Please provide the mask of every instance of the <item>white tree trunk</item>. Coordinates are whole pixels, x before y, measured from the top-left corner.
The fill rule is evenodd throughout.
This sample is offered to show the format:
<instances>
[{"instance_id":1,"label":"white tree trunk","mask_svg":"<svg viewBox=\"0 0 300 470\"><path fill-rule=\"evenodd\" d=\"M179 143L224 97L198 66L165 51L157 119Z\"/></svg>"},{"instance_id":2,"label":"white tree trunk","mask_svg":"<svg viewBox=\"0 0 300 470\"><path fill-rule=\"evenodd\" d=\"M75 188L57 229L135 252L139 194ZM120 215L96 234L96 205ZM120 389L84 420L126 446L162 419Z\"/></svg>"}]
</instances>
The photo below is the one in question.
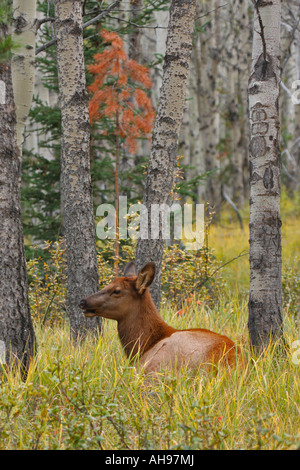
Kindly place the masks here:
<instances>
[{"instance_id":1,"label":"white tree trunk","mask_svg":"<svg viewBox=\"0 0 300 470\"><path fill-rule=\"evenodd\" d=\"M194 47L194 57L197 75L198 89L197 97L199 118L200 136L202 155L198 165L199 170L204 167L206 172L213 171L211 175L207 177L205 195L205 199L209 202L210 206L218 206L220 203L220 188L218 168L219 164L217 157L218 153L219 133L219 122L218 101L219 99L217 87L218 73L218 64L220 59L219 48L219 12L218 12L219 0L214 0L209 6L203 2L202 8L198 10L197 16L201 16L211 9L215 9L206 17L210 20L201 31Z\"/></svg>"},{"instance_id":2,"label":"white tree trunk","mask_svg":"<svg viewBox=\"0 0 300 470\"><path fill-rule=\"evenodd\" d=\"M157 60L154 54L164 56L165 54L166 47L167 29L165 29L168 24L169 18L169 11L160 11L158 12L154 11L155 24L159 28L147 29L143 30L143 35L141 39L141 48L143 59L146 64ZM150 76L153 83L151 93L151 97L154 108L157 109L159 104L160 89L162 84L162 63L150 68Z\"/></svg>"},{"instance_id":3,"label":"white tree trunk","mask_svg":"<svg viewBox=\"0 0 300 470\"><path fill-rule=\"evenodd\" d=\"M41 130L41 124L27 118L25 126L25 131L23 149L42 156L50 160L54 159L53 150L43 145L50 137L50 133L46 134ZM58 97L55 91L46 87L43 80L45 79L45 72L41 71L39 67L36 66L34 80L34 89L33 96L38 97L41 102L47 106L53 106L57 103ZM44 25L42 25L38 30L36 36L36 42L37 48L41 43L40 38L41 38ZM36 15L37 21L45 18L44 14L37 10ZM46 57L46 50L40 53L39 57ZM36 105L33 103L31 107L32 108Z\"/></svg>"},{"instance_id":4,"label":"white tree trunk","mask_svg":"<svg viewBox=\"0 0 300 470\"><path fill-rule=\"evenodd\" d=\"M21 156L24 136L25 123L30 110L33 96L35 71L35 42L36 30L35 26L36 12L36 0L13 0L13 17L14 21L13 36L13 40L18 46L13 55L12 62L12 76L17 122L16 127L17 139L17 143Z\"/></svg>"},{"instance_id":5,"label":"white tree trunk","mask_svg":"<svg viewBox=\"0 0 300 470\"><path fill-rule=\"evenodd\" d=\"M0 103L0 218L0 346L0 364L12 365L15 361L22 365L22 371L25 377L35 350L35 336L30 314L26 265L21 215L20 190L21 168L21 160L16 141L16 118L11 75L11 68L9 63L4 62L0 64L0 84L4 84L2 99ZM6 35L6 25L0 24L0 42Z\"/></svg>"},{"instance_id":6,"label":"white tree trunk","mask_svg":"<svg viewBox=\"0 0 300 470\"><path fill-rule=\"evenodd\" d=\"M59 97L62 116L61 186L61 191L63 208L64 226L67 248L67 265L68 311L70 319L71 333L73 338L84 337L88 330L98 333L100 322L94 318L86 319L78 305L81 299L98 290L98 277L91 180L89 147L90 139L90 130L83 50L82 21L82 8L83 2L79 0L55 0L55 25L57 41L57 59L59 86Z\"/></svg>"},{"instance_id":7,"label":"white tree trunk","mask_svg":"<svg viewBox=\"0 0 300 470\"><path fill-rule=\"evenodd\" d=\"M282 77L280 96L281 130L282 139L283 173L285 186L289 191L291 195L299 183L299 161L297 165L297 148L299 149L300 141L297 146L297 138L299 138L299 111L300 105L294 103L291 95L294 93L293 83L300 78L299 64L299 45L299 22L300 4L291 2L287 4L282 4L282 20L281 43L282 55L281 59Z\"/></svg>"},{"instance_id":8,"label":"white tree trunk","mask_svg":"<svg viewBox=\"0 0 300 470\"><path fill-rule=\"evenodd\" d=\"M151 154L149 162L144 197L144 202L150 214L152 204L170 204L172 200L171 192L174 180L174 172L177 160L178 139L184 110L190 60L192 52L192 36L194 25L196 6L196 0L172 0L170 8L170 16L163 73L163 77L159 105L154 128ZM160 300L160 289L161 267L164 243L161 237L161 224L159 230L159 239L151 239L151 231L148 240L139 239L136 256L138 269L149 261L156 262L157 273L151 291L155 303L159 308Z\"/></svg>"},{"instance_id":9,"label":"white tree trunk","mask_svg":"<svg viewBox=\"0 0 300 470\"><path fill-rule=\"evenodd\" d=\"M247 169L248 153L246 144L247 128L248 125L245 118L247 114L247 80L249 73L251 60L251 49L250 36L248 26L249 22L248 13L248 0L232 0L228 6L228 24L229 30L225 40L226 46L227 88L228 93L227 112L227 117L229 133L230 149L229 148L232 168L231 182L232 186L232 197L235 204L239 207L243 204L245 191L244 186L245 181L244 176L245 166Z\"/></svg>"},{"instance_id":10,"label":"white tree trunk","mask_svg":"<svg viewBox=\"0 0 300 470\"><path fill-rule=\"evenodd\" d=\"M280 169L281 165L280 150L279 94L280 76L280 0L274 0L270 2L255 1L255 9L252 61L252 65L248 91L249 95L250 141L250 278L249 321L248 325L251 343L254 349L260 350L267 346L271 340L280 338L282 334L281 268L281 231L280 208Z\"/></svg>"}]
</instances>

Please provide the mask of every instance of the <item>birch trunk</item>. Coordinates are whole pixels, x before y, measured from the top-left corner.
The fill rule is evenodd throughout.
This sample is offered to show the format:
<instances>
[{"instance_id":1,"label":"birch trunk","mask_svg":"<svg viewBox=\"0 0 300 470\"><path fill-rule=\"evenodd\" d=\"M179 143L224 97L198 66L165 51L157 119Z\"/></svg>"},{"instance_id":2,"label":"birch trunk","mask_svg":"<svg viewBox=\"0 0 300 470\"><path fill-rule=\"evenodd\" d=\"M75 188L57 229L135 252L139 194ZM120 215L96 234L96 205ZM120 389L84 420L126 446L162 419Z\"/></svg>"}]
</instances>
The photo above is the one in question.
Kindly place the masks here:
<instances>
[{"instance_id":1,"label":"birch trunk","mask_svg":"<svg viewBox=\"0 0 300 470\"><path fill-rule=\"evenodd\" d=\"M299 172L296 158L295 157L295 151L298 146L294 144L299 136L299 105L294 105L291 94L293 91L293 83L299 79L299 63L296 62L299 57L299 32L298 27L299 23L300 3L295 4L291 3L282 5L282 14L281 49L281 73L282 77L280 99L281 126L282 146L283 149L282 156L284 183L291 196L298 185L297 177Z\"/></svg>"},{"instance_id":2,"label":"birch trunk","mask_svg":"<svg viewBox=\"0 0 300 470\"><path fill-rule=\"evenodd\" d=\"M235 204L240 207L243 201L242 198L243 192L242 157L239 147L239 143L241 138L240 112L239 93L238 52L238 38L241 36L242 32L238 27L237 19L241 10L240 0L232 0L229 5L228 12L228 23L229 33L226 39L227 85L228 98L227 107L227 124L229 129L230 149L230 165L232 168L232 196Z\"/></svg>"},{"instance_id":3,"label":"birch trunk","mask_svg":"<svg viewBox=\"0 0 300 470\"><path fill-rule=\"evenodd\" d=\"M129 37L129 47L128 56L133 60L140 62L141 54L141 48L142 28L134 27L134 29L130 32ZM130 20L134 23L136 22L136 18L141 14L143 7L143 0L130 0Z\"/></svg>"},{"instance_id":4,"label":"birch trunk","mask_svg":"<svg viewBox=\"0 0 300 470\"><path fill-rule=\"evenodd\" d=\"M209 6L205 3L202 4L201 10L198 11L197 16L207 14L211 7L215 10L207 17L211 20L202 29L199 36L200 44L199 51L197 41L195 44L194 53L194 57L197 74L198 88L199 92L198 97L198 107L201 145L202 149L202 160L204 163L206 173L211 171L215 172L208 176L206 183L205 198L211 207L220 205L220 187L218 170L219 164L217 157L218 152L219 134L218 94L217 87L218 73L219 53L219 21L218 0Z\"/></svg>"},{"instance_id":5,"label":"birch trunk","mask_svg":"<svg viewBox=\"0 0 300 470\"><path fill-rule=\"evenodd\" d=\"M192 36L194 25L196 6L196 0L172 0L170 8L170 16L163 73L163 78L157 115L154 128L152 147L148 168L144 198L144 202L150 214L152 204L171 204L171 193L174 177L174 171L177 159L178 138L184 110L186 89L188 78L189 66L192 50ZM159 308L160 300L160 290L161 268L164 244L160 226L158 239L151 239L151 229L147 240L139 239L136 256L138 269L148 261L153 261L156 265L156 277L151 292L155 303Z\"/></svg>"},{"instance_id":6,"label":"birch trunk","mask_svg":"<svg viewBox=\"0 0 300 470\"><path fill-rule=\"evenodd\" d=\"M81 299L98 290L98 276L97 263L90 168L89 146L90 132L88 106L88 95L86 89L86 85L83 50L82 23L82 0L55 0L55 25L57 41L57 59L59 86L59 95L62 118L61 186L61 192L64 220L64 228L67 247L67 261L68 269L67 278L68 300L68 310L70 321L71 335L75 339L84 337L89 330L98 335L101 323L93 318L87 320L83 315L79 305Z\"/></svg>"},{"instance_id":7,"label":"birch trunk","mask_svg":"<svg viewBox=\"0 0 300 470\"><path fill-rule=\"evenodd\" d=\"M169 11L154 11L153 13L154 19L154 23L159 27L154 29L154 28L143 30L143 35L141 39L141 50L144 64L153 62L159 55L163 56L165 55L167 32L166 26L169 21ZM162 64L160 63L150 68L150 77L152 81L151 97L154 108L158 110L160 92L162 81Z\"/></svg>"},{"instance_id":8,"label":"birch trunk","mask_svg":"<svg viewBox=\"0 0 300 470\"><path fill-rule=\"evenodd\" d=\"M280 169L281 163L280 148L279 96L280 74L280 0L274 0L270 2L255 1L255 7L252 64L248 90L249 96L250 142L250 277L249 320L248 324L251 344L255 350L260 351L267 347L270 342L281 337L283 324L282 315L281 286L281 231L280 208Z\"/></svg>"},{"instance_id":9,"label":"birch trunk","mask_svg":"<svg viewBox=\"0 0 300 470\"><path fill-rule=\"evenodd\" d=\"M13 40L18 46L13 55L12 62L12 76L17 123L16 125L17 143L21 156L24 136L25 123L29 113L33 96L35 72L35 44L36 30L35 26L36 12L36 0L13 0L13 18L14 22L13 35Z\"/></svg>"},{"instance_id":10,"label":"birch trunk","mask_svg":"<svg viewBox=\"0 0 300 470\"><path fill-rule=\"evenodd\" d=\"M292 147L292 176L294 179L293 189L299 188L300 182L299 170L300 166L300 103L294 106L294 126L295 132L293 142L291 145ZM296 76L296 80L300 80L300 32L297 30L295 33L295 52L296 56L295 58L296 68L295 72ZM296 98L299 99L299 92Z\"/></svg>"},{"instance_id":11,"label":"birch trunk","mask_svg":"<svg viewBox=\"0 0 300 470\"><path fill-rule=\"evenodd\" d=\"M226 41L226 59L227 69L228 97L227 110L230 141L230 154L232 170L232 197L235 204L240 208L244 202L244 196L247 192L244 187L245 182L248 186L248 175L244 175L245 170L248 166L248 152L246 142L246 136L248 141L248 134L246 130L247 123L245 118L247 106L247 79L249 76L251 57L251 45L248 26L249 22L248 15L248 0L232 0L228 7L228 25L230 29Z\"/></svg>"},{"instance_id":12,"label":"birch trunk","mask_svg":"<svg viewBox=\"0 0 300 470\"><path fill-rule=\"evenodd\" d=\"M23 375L25 376L34 353L35 347L35 336L31 320L28 296L28 288L20 205L20 192L21 160L16 141L16 118L12 84L10 63L0 63L0 82L2 89L0 104L0 216L1 223L0 228L0 355L0 362L10 365L15 361L21 363ZM2 24L0 28L0 40L6 33L6 27Z\"/></svg>"},{"instance_id":13,"label":"birch trunk","mask_svg":"<svg viewBox=\"0 0 300 470\"><path fill-rule=\"evenodd\" d=\"M25 126L26 137L24 138L23 151L26 150L32 153L38 154L49 160L54 159L53 151L49 146L45 146L45 142L51 138L50 133L44 133L41 128L41 124L37 122L27 119ZM35 67L34 80L34 87L33 96L37 97L47 106L54 106L57 102L57 95L54 90L50 90L44 85L45 73L39 67ZM37 48L41 43L43 26L41 26L36 33L36 42ZM44 19L45 17L43 13L37 10L36 15L36 21ZM40 57L46 57L46 52L44 51L40 53ZM36 105L33 102L31 109Z\"/></svg>"}]
</instances>

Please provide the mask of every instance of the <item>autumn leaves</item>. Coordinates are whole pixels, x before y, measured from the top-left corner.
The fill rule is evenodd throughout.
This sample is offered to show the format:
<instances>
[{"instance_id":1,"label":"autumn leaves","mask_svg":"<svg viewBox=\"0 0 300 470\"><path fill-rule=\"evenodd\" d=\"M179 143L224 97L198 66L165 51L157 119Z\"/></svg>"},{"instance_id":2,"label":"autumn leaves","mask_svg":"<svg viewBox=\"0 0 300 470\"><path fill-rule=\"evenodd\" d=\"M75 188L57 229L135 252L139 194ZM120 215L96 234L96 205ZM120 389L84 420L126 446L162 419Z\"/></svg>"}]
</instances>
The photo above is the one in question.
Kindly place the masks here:
<instances>
[{"instance_id":1,"label":"autumn leaves","mask_svg":"<svg viewBox=\"0 0 300 470\"><path fill-rule=\"evenodd\" d=\"M91 97L89 107L91 124L106 118L110 123L110 127L115 135L119 136L129 152L135 153L138 139L144 137L150 138L155 117L155 113L150 99L147 94L152 84L149 74L149 69L133 60L129 59L124 49L124 42L116 33L102 30L100 34L104 42L109 45L103 52L95 55L93 64L89 65L88 69L95 77L94 82L88 87ZM109 131L108 128L101 130L102 135L107 135Z\"/></svg>"}]
</instances>

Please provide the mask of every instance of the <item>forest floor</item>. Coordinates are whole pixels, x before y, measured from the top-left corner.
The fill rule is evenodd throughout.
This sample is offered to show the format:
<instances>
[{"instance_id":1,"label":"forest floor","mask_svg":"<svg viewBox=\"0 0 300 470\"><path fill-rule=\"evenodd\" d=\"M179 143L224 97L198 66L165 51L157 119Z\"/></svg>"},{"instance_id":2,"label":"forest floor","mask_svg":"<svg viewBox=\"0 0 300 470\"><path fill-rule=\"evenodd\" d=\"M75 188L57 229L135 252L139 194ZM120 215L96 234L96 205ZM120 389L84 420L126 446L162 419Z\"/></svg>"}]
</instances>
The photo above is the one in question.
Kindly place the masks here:
<instances>
[{"instance_id":1,"label":"forest floor","mask_svg":"<svg viewBox=\"0 0 300 470\"><path fill-rule=\"evenodd\" d=\"M76 346L70 344L68 327L43 326L35 324L38 346L38 353L24 384L17 373L9 373L0 379L0 449L160 449L185 450L204 449L295 449L300 447L300 345L294 342L299 339L299 267L300 250L299 237L300 227L299 206L284 198L282 215L283 277L283 306L285 339L290 348L282 355L272 347L261 357L253 357L249 349L247 328L249 276L248 256L244 256L227 265L222 271L225 289L215 305L191 304L185 314L179 316L167 303L161 313L167 322L180 329L196 327L206 328L228 335L242 345L247 358L247 369L229 372L221 368L213 374L198 373L196 377L185 370L178 377L166 372L154 382L150 382L126 360L117 337L116 323L105 321L103 338L97 341L90 339ZM241 230L233 215L226 214L209 230L209 243L220 262L226 262L248 248L247 210L244 216L245 229Z\"/></svg>"}]
</instances>

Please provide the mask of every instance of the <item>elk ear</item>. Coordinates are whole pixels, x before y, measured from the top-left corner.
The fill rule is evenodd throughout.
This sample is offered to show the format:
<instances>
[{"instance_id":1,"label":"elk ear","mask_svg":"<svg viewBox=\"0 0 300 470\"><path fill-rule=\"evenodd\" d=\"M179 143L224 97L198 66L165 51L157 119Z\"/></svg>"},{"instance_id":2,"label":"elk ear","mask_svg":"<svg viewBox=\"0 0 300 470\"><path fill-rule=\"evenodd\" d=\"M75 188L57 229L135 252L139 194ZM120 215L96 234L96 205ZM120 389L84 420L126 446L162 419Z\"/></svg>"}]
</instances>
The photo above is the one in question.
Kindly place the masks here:
<instances>
[{"instance_id":1,"label":"elk ear","mask_svg":"<svg viewBox=\"0 0 300 470\"><path fill-rule=\"evenodd\" d=\"M135 263L134 261L131 261L127 263L124 269L124 275L127 277L135 277L137 274Z\"/></svg>"},{"instance_id":2,"label":"elk ear","mask_svg":"<svg viewBox=\"0 0 300 470\"><path fill-rule=\"evenodd\" d=\"M141 269L137 277L136 284L136 288L139 294L143 294L147 287L149 287L152 283L154 279L155 273L155 263L151 262L149 262Z\"/></svg>"}]
</instances>

